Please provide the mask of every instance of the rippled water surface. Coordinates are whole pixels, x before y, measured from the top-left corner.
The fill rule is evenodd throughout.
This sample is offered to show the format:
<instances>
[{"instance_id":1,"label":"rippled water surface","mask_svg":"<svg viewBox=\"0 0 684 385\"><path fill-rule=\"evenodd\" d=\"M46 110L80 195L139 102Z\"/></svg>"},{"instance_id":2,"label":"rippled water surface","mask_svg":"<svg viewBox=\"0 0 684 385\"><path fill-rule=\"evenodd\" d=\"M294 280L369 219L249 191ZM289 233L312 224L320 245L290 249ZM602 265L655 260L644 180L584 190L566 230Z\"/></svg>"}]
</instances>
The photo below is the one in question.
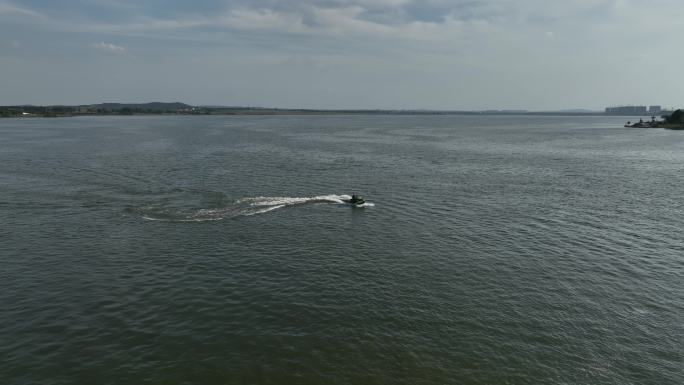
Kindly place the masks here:
<instances>
[{"instance_id":1,"label":"rippled water surface","mask_svg":"<svg viewBox=\"0 0 684 385\"><path fill-rule=\"evenodd\" d=\"M296 116L292 117L108 117L0 120L0 384L684 384L684 134L671 130L622 128L623 117ZM363 194L369 205L357 209L343 203L353 191Z\"/></svg>"}]
</instances>

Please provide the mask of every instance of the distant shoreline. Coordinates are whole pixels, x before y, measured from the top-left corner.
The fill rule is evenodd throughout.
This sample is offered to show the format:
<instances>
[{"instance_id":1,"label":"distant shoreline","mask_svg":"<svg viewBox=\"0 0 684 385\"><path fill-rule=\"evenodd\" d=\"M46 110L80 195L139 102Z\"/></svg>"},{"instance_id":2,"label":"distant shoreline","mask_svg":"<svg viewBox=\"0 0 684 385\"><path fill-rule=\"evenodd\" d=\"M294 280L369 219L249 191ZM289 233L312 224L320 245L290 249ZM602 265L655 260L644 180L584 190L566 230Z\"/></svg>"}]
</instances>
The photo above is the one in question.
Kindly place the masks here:
<instances>
[{"instance_id":1,"label":"distant shoreline","mask_svg":"<svg viewBox=\"0 0 684 385\"><path fill-rule=\"evenodd\" d=\"M87 116L117 116L172 115L315 115L450 115L525 116L627 116L622 114L612 114L601 111L537 111L515 110L492 110L474 111L452 110L401 110L379 109L292 109L249 107L221 107L193 106L182 103L155 103L130 104L106 103L90 105L68 106L32 106L28 105L6 106L0 106L0 117L64 117Z\"/></svg>"},{"instance_id":2,"label":"distant shoreline","mask_svg":"<svg viewBox=\"0 0 684 385\"><path fill-rule=\"evenodd\" d=\"M399 115L414 116L419 115L436 116L440 115L473 116L622 116L620 115L610 115L602 113L572 113L550 112L502 113L479 112L441 111L431 111L427 112L417 111L388 111L365 110L354 111L324 110L298 111L294 110L278 110L276 111L245 111L223 112L195 113L179 113L169 112L147 113L120 113L116 112L108 113L72 113L66 114L62 113L58 114L50 113L35 113L4 115L0 115L0 118L49 118L72 117L95 116L189 116L193 115L212 116L292 116L315 115Z\"/></svg>"}]
</instances>

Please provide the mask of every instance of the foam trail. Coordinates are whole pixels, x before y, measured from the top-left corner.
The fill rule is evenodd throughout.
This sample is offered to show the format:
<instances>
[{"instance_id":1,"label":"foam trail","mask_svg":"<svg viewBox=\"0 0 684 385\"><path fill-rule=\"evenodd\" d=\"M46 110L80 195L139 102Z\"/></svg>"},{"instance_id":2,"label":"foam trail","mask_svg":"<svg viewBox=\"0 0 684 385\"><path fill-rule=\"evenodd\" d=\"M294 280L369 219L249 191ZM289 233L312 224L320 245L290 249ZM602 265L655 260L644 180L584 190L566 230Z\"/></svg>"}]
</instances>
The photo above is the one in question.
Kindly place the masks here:
<instances>
[{"instance_id":1,"label":"foam trail","mask_svg":"<svg viewBox=\"0 0 684 385\"><path fill-rule=\"evenodd\" d=\"M188 219L170 218L156 218L148 216L142 216L141 218L145 220L151 221L170 222L199 222L214 221L218 221L224 219L223 217L207 218Z\"/></svg>"},{"instance_id":2,"label":"foam trail","mask_svg":"<svg viewBox=\"0 0 684 385\"><path fill-rule=\"evenodd\" d=\"M126 209L127 211L139 214L143 219L153 221L186 222L194 222L215 221L238 216L251 216L265 213L290 206L309 204L347 204L351 196L331 194L307 197L267 197L263 196L242 198L227 207L193 209L152 206ZM373 203L367 202L355 207L374 207Z\"/></svg>"},{"instance_id":3,"label":"foam trail","mask_svg":"<svg viewBox=\"0 0 684 385\"><path fill-rule=\"evenodd\" d=\"M344 199L349 199L349 196L345 195L320 195L322 196L304 197L266 197L262 196L258 197L243 198L238 200L237 203L247 203L252 206L279 206L281 205L286 206L309 203L344 203Z\"/></svg>"},{"instance_id":4,"label":"foam trail","mask_svg":"<svg viewBox=\"0 0 684 385\"><path fill-rule=\"evenodd\" d=\"M314 203L344 204L352 197L348 195L339 195L332 194L328 195L324 195L308 197L267 197L263 196L242 198L236 201L236 204L246 204L250 207L242 211L242 215L253 215L260 214L285 207L299 205ZM371 207L372 204L361 205Z\"/></svg>"},{"instance_id":5,"label":"foam trail","mask_svg":"<svg viewBox=\"0 0 684 385\"><path fill-rule=\"evenodd\" d=\"M258 215L256 214L261 214L274 210L284 207L286 206L284 205L279 205L275 206L271 206L261 209L251 212L243 212L243 215L247 216Z\"/></svg>"}]
</instances>

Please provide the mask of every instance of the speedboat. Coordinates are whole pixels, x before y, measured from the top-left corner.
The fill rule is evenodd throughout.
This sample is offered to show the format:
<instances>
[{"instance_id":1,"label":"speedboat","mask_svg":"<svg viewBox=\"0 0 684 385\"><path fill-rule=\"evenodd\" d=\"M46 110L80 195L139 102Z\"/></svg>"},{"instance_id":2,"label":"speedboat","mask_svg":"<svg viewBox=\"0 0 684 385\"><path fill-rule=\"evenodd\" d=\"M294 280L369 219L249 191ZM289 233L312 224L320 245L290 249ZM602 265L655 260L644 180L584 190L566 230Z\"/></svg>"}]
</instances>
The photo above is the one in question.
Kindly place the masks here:
<instances>
[{"instance_id":1,"label":"speedboat","mask_svg":"<svg viewBox=\"0 0 684 385\"><path fill-rule=\"evenodd\" d=\"M355 206L360 206L364 204L366 202L365 201L362 197L355 194L353 194L351 198L345 202Z\"/></svg>"}]
</instances>

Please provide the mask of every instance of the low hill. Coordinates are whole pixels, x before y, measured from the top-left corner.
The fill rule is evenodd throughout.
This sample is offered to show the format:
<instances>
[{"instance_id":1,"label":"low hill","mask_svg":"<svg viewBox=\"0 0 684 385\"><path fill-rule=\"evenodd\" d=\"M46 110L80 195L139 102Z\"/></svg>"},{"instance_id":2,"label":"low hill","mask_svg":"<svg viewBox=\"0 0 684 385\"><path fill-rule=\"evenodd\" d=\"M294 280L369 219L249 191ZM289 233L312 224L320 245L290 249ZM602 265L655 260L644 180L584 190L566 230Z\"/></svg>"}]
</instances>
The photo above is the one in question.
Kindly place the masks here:
<instances>
[{"instance_id":1,"label":"low hill","mask_svg":"<svg viewBox=\"0 0 684 385\"><path fill-rule=\"evenodd\" d=\"M89 105L78 106L81 107L104 110L117 111L125 109L134 110L139 110L159 112L168 111L174 111L192 108L190 105L178 102L167 103L163 102L151 102L149 103L104 103Z\"/></svg>"}]
</instances>

